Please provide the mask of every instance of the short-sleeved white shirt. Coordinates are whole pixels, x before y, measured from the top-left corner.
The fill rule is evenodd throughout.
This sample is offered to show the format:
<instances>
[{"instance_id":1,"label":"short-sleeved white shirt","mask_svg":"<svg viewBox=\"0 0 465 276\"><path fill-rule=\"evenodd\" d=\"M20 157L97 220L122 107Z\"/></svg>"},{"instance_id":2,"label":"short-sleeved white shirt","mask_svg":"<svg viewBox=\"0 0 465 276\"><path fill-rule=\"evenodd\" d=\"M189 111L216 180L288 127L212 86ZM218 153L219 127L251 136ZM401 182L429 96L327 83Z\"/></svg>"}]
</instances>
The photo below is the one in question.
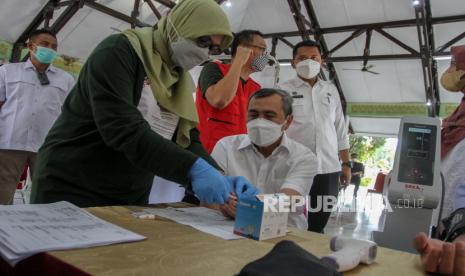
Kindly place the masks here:
<instances>
[{"instance_id":1,"label":"short-sleeved white shirt","mask_svg":"<svg viewBox=\"0 0 465 276\"><path fill-rule=\"evenodd\" d=\"M280 88L288 92L293 98L293 113L294 119L287 132L289 137L311 149L316 155L319 162L318 173L323 174L341 171L341 165L339 159L339 150L349 149L348 131L343 112L339 95L335 85L329 81L318 80L313 87L299 78L299 76L279 84Z\"/></svg>"},{"instance_id":2,"label":"short-sleeved white shirt","mask_svg":"<svg viewBox=\"0 0 465 276\"><path fill-rule=\"evenodd\" d=\"M46 73L49 80L50 84L46 85L41 85L34 66L30 60L20 63L6 64L0 67L0 102L5 102L0 108L0 149L15 150L21 150L33 152L37 152L39 148L43 143L48 132L59 115L66 97L75 82L72 76L64 71L51 65L47 69Z\"/></svg>"},{"instance_id":3,"label":"short-sleeved white shirt","mask_svg":"<svg viewBox=\"0 0 465 276\"><path fill-rule=\"evenodd\" d=\"M272 153L269 157L265 158L256 148L246 134L225 137L218 142L213 150L211 155L228 176L244 176L253 184L260 189L260 192L266 194L279 192L285 188L295 190L303 196L307 196L313 183L313 179L317 172L317 160L315 155L306 147L289 138L284 134L281 144ZM291 226L306 230L308 226L306 215L303 207L300 212L290 213L288 224Z\"/></svg>"}]
</instances>

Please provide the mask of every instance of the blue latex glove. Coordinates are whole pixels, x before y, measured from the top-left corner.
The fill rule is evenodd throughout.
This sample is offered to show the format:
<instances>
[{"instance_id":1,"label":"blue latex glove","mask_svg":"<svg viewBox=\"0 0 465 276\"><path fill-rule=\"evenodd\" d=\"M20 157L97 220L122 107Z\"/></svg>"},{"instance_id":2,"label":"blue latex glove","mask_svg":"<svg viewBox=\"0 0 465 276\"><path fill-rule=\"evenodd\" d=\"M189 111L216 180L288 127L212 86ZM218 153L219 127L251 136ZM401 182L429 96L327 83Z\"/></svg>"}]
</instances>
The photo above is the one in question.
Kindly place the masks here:
<instances>
[{"instance_id":1,"label":"blue latex glove","mask_svg":"<svg viewBox=\"0 0 465 276\"><path fill-rule=\"evenodd\" d=\"M231 189L234 191L238 198L254 197L255 196L259 193L259 189L249 182L248 179L242 176L234 177L228 176L227 178L231 186Z\"/></svg>"},{"instance_id":2,"label":"blue latex glove","mask_svg":"<svg viewBox=\"0 0 465 276\"><path fill-rule=\"evenodd\" d=\"M233 191L232 186L228 180L226 176L224 176L216 169L210 165L204 160L202 158L198 158L191 168L189 174L191 181L193 190L201 202L205 202L208 204L218 204L222 205L226 202L229 196L229 193Z\"/></svg>"}]
</instances>

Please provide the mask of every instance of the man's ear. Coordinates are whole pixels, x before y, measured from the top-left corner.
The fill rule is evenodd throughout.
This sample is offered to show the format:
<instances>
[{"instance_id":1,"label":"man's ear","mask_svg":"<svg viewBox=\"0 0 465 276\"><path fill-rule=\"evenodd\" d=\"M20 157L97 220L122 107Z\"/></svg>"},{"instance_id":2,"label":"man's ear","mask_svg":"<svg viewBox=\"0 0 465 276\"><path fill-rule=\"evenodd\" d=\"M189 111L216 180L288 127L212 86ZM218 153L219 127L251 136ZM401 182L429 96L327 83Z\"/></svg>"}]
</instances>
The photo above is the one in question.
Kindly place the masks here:
<instances>
[{"instance_id":1,"label":"man's ear","mask_svg":"<svg viewBox=\"0 0 465 276\"><path fill-rule=\"evenodd\" d=\"M283 127L283 131L287 130L293 121L293 115L289 115L287 119L287 121L284 125Z\"/></svg>"},{"instance_id":2,"label":"man's ear","mask_svg":"<svg viewBox=\"0 0 465 276\"><path fill-rule=\"evenodd\" d=\"M294 60L295 59L291 60L291 64L292 68L296 69L294 68L296 68L296 64L295 64Z\"/></svg>"},{"instance_id":3,"label":"man's ear","mask_svg":"<svg viewBox=\"0 0 465 276\"><path fill-rule=\"evenodd\" d=\"M33 52L33 48L34 46L32 42L32 41L29 40L27 44L27 48L32 52Z\"/></svg>"}]
</instances>

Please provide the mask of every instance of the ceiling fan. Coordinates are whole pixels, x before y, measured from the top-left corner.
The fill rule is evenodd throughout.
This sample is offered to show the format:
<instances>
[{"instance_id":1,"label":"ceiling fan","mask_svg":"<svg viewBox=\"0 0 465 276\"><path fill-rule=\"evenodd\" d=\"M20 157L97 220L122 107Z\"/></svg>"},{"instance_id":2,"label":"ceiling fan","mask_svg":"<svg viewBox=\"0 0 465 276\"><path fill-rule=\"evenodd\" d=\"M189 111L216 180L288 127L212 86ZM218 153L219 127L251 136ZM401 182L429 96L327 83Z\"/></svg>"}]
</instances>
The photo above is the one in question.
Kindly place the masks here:
<instances>
[{"instance_id":1,"label":"ceiling fan","mask_svg":"<svg viewBox=\"0 0 465 276\"><path fill-rule=\"evenodd\" d=\"M343 68L343 70L355 70L365 72L371 73L377 75L381 73L370 70L375 66L372 64L369 65L365 65L361 68L360 69L350 68Z\"/></svg>"},{"instance_id":2,"label":"ceiling fan","mask_svg":"<svg viewBox=\"0 0 465 276\"><path fill-rule=\"evenodd\" d=\"M120 33L123 32L121 29L114 27L110 27L111 30L115 31Z\"/></svg>"}]
</instances>

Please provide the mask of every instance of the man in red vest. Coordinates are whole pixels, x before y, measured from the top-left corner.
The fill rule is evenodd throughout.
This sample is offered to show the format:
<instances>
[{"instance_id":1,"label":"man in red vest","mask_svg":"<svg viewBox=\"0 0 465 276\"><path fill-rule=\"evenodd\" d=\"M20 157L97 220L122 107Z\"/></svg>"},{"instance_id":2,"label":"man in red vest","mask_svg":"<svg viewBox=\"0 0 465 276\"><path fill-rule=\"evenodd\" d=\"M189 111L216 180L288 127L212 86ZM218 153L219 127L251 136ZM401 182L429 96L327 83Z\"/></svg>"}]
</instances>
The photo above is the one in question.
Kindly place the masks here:
<instances>
[{"instance_id":1,"label":"man in red vest","mask_svg":"<svg viewBox=\"0 0 465 276\"><path fill-rule=\"evenodd\" d=\"M211 62L205 65L200 75L196 95L196 104L199 121L200 141L210 154L217 141L224 137L234 135L247 133L246 123L247 107L248 99L252 94L260 89L260 85L250 78L250 74L263 70L268 60L266 50L266 43L261 32L254 30L246 30L236 33L231 47L232 60L230 64L226 64L219 61Z\"/></svg>"}]
</instances>

